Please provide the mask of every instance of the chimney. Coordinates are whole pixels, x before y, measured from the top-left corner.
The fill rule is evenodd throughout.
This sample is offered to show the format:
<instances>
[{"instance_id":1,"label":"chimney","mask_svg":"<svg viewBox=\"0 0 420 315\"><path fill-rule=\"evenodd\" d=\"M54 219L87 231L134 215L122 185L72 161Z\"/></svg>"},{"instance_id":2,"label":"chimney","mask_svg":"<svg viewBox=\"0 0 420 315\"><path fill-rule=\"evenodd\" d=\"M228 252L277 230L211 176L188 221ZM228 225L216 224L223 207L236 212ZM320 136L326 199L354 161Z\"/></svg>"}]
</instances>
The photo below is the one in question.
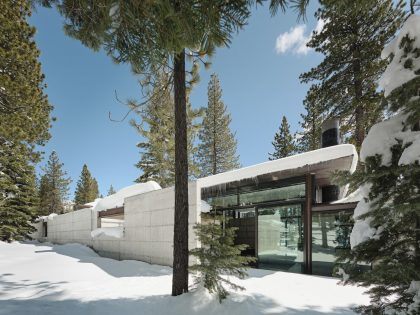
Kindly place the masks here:
<instances>
[{"instance_id":1,"label":"chimney","mask_svg":"<svg viewBox=\"0 0 420 315\"><path fill-rule=\"evenodd\" d=\"M333 118L327 120L323 122L321 129L322 131L321 142L321 146L322 148L340 144L340 143L339 120L337 118Z\"/></svg>"},{"instance_id":2,"label":"chimney","mask_svg":"<svg viewBox=\"0 0 420 315\"><path fill-rule=\"evenodd\" d=\"M321 129L322 133L321 140L321 147L323 148L332 146L340 144L339 120L337 118L333 118L327 120L323 122ZM335 185L328 185L321 187L322 195L322 203L329 203L333 201L338 200L340 192L340 187Z\"/></svg>"}]
</instances>

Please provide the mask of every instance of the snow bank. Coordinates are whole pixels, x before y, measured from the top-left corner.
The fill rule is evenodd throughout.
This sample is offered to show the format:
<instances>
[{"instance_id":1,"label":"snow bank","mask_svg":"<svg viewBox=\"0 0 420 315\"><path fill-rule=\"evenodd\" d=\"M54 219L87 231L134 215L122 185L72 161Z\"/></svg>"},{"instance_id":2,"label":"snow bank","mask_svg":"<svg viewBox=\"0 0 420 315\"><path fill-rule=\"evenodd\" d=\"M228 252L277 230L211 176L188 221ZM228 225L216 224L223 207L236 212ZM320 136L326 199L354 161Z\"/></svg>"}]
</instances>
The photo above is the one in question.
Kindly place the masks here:
<instances>
[{"instance_id":1,"label":"snow bank","mask_svg":"<svg viewBox=\"0 0 420 315\"><path fill-rule=\"evenodd\" d=\"M356 315L350 308L356 304L367 304L370 300L363 293L365 289L360 287L339 285L337 279L263 270L249 269L249 277L243 280L231 276L230 280L246 288L246 291L239 291L229 296L221 305L215 296L202 289L194 289L190 292L177 297L171 297L172 268L127 260L121 261L100 257L88 247L77 244L55 245L46 243L32 244L15 242L10 244L0 242L0 268L2 272L0 284L0 314L9 315L49 315L53 314L68 315L113 315L117 314L132 315L156 315L160 314L183 315L242 315L293 314L310 315L331 314Z\"/></svg>"},{"instance_id":2,"label":"snow bank","mask_svg":"<svg viewBox=\"0 0 420 315\"><path fill-rule=\"evenodd\" d=\"M400 48L400 43L406 35L414 39L413 46L416 47L420 47L420 23L420 16L415 15L413 14L407 19L398 35L382 52L382 58L387 58L392 54L394 56L390 64L389 64L380 80L379 84L384 90L385 97L389 96L392 91L397 88L418 76L414 72L420 68L420 58L413 58L412 53L405 54L403 49ZM411 68L405 68L404 65L408 58L412 58L413 64Z\"/></svg>"},{"instance_id":3,"label":"snow bank","mask_svg":"<svg viewBox=\"0 0 420 315\"><path fill-rule=\"evenodd\" d=\"M140 183L130 186L126 187L111 195L99 200L93 208L94 211L101 211L109 209L117 208L118 207L122 207L124 203L124 199L136 195L141 194L152 191L161 189L160 185L154 181L149 181L145 183Z\"/></svg>"},{"instance_id":4,"label":"snow bank","mask_svg":"<svg viewBox=\"0 0 420 315\"><path fill-rule=\"evenodd\" d=\"M108 236L116 238L122 238L124 233L124 228L121 226L117 227L105 227L96 229L92 231L91 232L91 237L93 238L97 238L103 236Z\"/></svg>"},{"instance_id":5,"label":"snow bank","mask_svg":"<svg viewBox=\"0 0 420 315\"><path fill-rule=\"evenodd\" d=\"M209 187L240 180L248 178L253 178L260 175L286 170L299 168L349 156L353 157L352 163L349 171L352 172L356 169L358 157L355 147L350 144L342 144L311 151L296 155L247 167L198 179L197 182L201 187Z\"/></svg>"}]
</instances>

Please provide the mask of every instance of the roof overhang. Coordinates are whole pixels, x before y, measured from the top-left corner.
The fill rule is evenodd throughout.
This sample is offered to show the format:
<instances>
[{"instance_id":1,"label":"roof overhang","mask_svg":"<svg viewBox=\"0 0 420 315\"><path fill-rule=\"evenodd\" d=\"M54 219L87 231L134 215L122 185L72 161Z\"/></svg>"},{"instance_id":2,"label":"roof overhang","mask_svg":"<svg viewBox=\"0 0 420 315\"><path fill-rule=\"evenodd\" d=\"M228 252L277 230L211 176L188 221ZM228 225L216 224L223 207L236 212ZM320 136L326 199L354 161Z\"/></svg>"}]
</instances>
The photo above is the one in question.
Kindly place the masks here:
<instances>
[{"instance_id":1,"label":"roof overhang","mask_svg":"<svg viewBox=\"0 0 420 315\"><path fill-rule=\"evenodd\" d=\"M324 185L330 182L331 173L338 170L341 170L353 172L356 167L358 158L356 150L354 146L350 144L342 144L312 151L247 167L203 178L197 180L199 187L209 191L214 190L223 190L257 183L261 183L302 176L309 173L314 174L318 184Z\"/></svg>"}]
</instances>

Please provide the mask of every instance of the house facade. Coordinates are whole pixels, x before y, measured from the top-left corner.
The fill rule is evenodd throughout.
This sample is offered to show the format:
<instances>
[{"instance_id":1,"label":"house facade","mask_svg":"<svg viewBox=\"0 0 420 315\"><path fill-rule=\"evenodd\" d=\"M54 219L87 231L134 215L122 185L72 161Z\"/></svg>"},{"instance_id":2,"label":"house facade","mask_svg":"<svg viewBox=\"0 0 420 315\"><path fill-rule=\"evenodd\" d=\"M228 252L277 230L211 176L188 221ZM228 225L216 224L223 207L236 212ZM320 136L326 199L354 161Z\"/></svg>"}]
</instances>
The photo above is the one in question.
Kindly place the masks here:
<instances>
[{"instance_id":1,"label":"house facade","mask_svg":"<svg viewBox=\"0 0 420 315\"><path fill-rule=\"evenodd\" d=\"M331 275L334 260L339 251L349 249L349 238L352 226L352 215L356 202L340 201L346 195L346 187L336 187L331 182L331 174L335 171L354 171L357 163L357 154L353 145L345 144L332 146L297 155L199 179L189 183L189 249L201 246L195 237L193 226L204 218L216 212L228 218L225 224L237 227L236 243L249 245L243 255L254 255L257 259L256 267L311 274ZM37 230L32 236L38 240L59 243L77 242L90 246L101 255L117 259L134 259L152 263L171 266L173 254L174 187L161 189L154 181L131 186L90 205L91 207L60 215L52 215L43 218L36 224Z\"/></svg>"}]
</instances>

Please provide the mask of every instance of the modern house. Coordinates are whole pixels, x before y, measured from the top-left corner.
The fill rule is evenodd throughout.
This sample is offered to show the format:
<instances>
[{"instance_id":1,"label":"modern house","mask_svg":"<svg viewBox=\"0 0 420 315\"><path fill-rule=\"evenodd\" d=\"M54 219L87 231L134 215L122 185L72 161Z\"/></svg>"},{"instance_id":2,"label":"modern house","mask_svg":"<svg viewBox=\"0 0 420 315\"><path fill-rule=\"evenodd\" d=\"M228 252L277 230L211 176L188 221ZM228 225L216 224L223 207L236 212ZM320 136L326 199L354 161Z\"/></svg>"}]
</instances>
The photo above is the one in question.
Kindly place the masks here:
<instances>
[{"instance_id":1,"label":"modern house","mask_svg":"<svg viewBox=\"0 0 420 315\"><path fill-rule=\"evenodd\" d=\"M199 179L189 184L189 248L200 246L194 235L193 226L214 211L228 217L227 224L238 228L236 240L237 244L248 244L248 249L242 254L253 255L258 259L256 267L311 274L330 275L337 252L349 249L349 239L352 226L352 214L358 200L342 199L346 194L346 187L336 187L331 182L331 174L336 171L354 171L357 163L357 152L352 144L335 145L339 136L333 126L323 132L323 142L324 148ZM46 218L37 224L38 232L34 233L34 238L60 243L78 242L91 246L101 255L119 259L136 259L156 264L172 265L174 205L174 187L162 189L154 181L127 187L112 195L91 204L89 208Z\"/></svg>"}]
</instances>

